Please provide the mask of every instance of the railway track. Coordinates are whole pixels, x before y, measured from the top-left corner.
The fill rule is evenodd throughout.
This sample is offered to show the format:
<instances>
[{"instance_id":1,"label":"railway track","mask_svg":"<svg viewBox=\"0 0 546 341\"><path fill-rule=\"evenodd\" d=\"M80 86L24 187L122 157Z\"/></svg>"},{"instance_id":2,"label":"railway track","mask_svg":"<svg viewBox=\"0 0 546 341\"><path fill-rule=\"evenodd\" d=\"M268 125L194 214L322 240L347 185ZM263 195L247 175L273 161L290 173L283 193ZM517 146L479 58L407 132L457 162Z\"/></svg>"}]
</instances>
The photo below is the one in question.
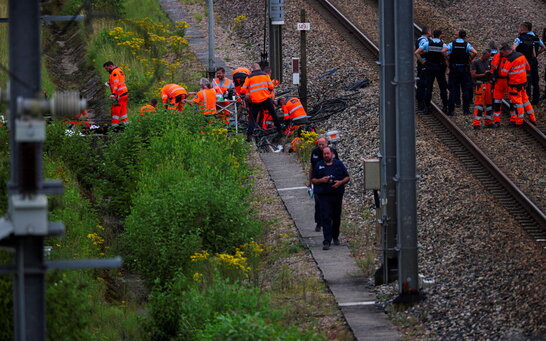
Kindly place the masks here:
<instances>
[{"instance_id":1,"label":"railway track","mask_svg":"<svg viewBox=\"0 0 546 341\"><path fill-rule=\"evenodd\" d=\"M546 215L518 188L470 138L466 136L460 128L446 116L436 104L432 103L432 115L423 115L419 116L427 126L431 127L439 137L461 161L465 167L471 171L484 185L487 189L510 213L527 232L534 239L546 250ZM343 28L350 33L352 37L375 56L379 57L379 50L376 44L370 39L339 10L329 0L316 0ZM546 138L540 129L526 121L524 130L544 147L546 146ZM414 24L414 30L420 34L421 28Z\"/></svg>"}]
</instances>

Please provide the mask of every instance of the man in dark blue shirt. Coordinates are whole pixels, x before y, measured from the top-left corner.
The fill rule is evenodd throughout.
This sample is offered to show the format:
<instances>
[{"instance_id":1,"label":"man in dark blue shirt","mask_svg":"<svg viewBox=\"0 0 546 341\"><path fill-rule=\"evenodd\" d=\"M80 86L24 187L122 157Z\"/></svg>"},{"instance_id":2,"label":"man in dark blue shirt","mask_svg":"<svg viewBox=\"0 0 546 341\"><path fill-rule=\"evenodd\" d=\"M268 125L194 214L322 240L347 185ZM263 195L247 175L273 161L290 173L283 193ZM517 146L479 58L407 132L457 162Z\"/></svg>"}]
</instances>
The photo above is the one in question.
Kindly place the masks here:
<instances>
[{"instance_id":1,"label":"man in dark blue shirt","mask_svg":"<svg viewBox=\"0 0 546 341\"><path fill-rule=\"evenodd\" d=\"M317 147L314 148L311 153L310 165L309 174L309 182L307 186L311 186L311 181L314 168L319 161L323 160L323 149L329 145L327 138L322 136L317 139ZM316 233L321 231L320 211L318 198L314 195L315 203L315 214L314 216L316 225L315 229ZM334 155L334 158L339 159L338 153L335 148L331 147L330 148Z\"/></svg>"},{"instance_id":2,"label":"man in dark blue shirt","mask_svg":"<svg viewBox=\"0 0 546 341\"><path fill-rule=\"evenodd\" d=\"M323 229L324 240L323 243L323 250L329 250L333 238L334 245L339 245L339 238L342 206L342 202L344 191L344 185L349 182L350 178L346 168L340 160L334 159L334 155L332 151L328 146L323 149L323 160L318 162L314 167L311 181L314 185L314 194L318 199L321 212L321 222Z\"/></svg>"}]
</instances>

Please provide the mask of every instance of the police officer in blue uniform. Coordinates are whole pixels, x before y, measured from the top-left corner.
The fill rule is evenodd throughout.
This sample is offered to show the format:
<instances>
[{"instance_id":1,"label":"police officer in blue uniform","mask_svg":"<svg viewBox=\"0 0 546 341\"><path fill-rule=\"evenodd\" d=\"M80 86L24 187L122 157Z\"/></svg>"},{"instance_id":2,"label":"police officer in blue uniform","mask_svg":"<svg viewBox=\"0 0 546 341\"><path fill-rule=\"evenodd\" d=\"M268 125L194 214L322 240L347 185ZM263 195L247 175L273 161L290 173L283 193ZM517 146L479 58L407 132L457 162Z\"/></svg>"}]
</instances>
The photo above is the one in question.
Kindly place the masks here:
<instances>
[{"instance_id":1,"label":"police officer in blue uniform","mask_svg":"<svg viewBox=\"0 0 546 341\"><path fill-rule=\"evenodd\" d=\"M345 184L349 182L350 178L346 168L340 160L334 158L334 154L328 146L323 149L323 160L318 162L315 166L311 181L314 185L314 195L318 198L321 211L321 222L323 226L323 234L324 238L323 245L323 250L329 250L331 244L333 239L334 245L339 245L339 239L342 205Z\"/></svg>"},{"instance_id":2,"label":"police officer in blue uniform","mask_svg":"<svg viewBox=\"0 0 546 341\"><path fill-rule=\"evenodd\" d=\"M538 104L540 95L539 82L538 63L537 56L546 49L544 42L532 31L532 24L529 22L523 22L519 28L519 35L515 40L513 44L512 49L523 54L526 58L529 64L531 69L528 75L528 79L526 91L529 98L531 98L531 104L534 105Z\"/></svg>"},{"instance_id":3,"label":"police officer in blue uniform","mask_svg":"<svg viewBox=\"0 0 546 341\"><path fill-rule=\"evenodd\" d=\"M470 115L470 103L472 95L472 81L470 71L470 61L476 56L477 52L472 46L472 45L465 40L466 36L466 32L464 30L460 30L455 36L456 39L448 45L447 54L449 58L449 68L448 85L449 89L448 110L447 114L451 116L454 115L454 109L457 97L458 99L462 91L463 107L463 113L469 115Z\"/></svg>"},{"instance_id":4,"label":"police officer in blue uniform","mask_svg":"<svg viewBox=\"0 0 546 341\"><path fill-rule=\"evenodd\" d=\"M329 147L329 142L325 136L320 136L317 141L317 147L314 148L311 153L309 175L309 181L308 186L310 186L312 182L312 177L314 168L318 162L323 160L323 149L327 147L332 151L335 159L340 159L336 149L333 147ZM315 230L316 232L320 232L322 227L321 218L321 214L318 197L314 195L315 205L315 212L314 217L316 225Z\"/></svg>"},{"instance_id":5,"label":"police officer in blue uniform","mask_svg":"<svg viewBox=\"0 0 546 341\"><path fill-rule=\"evenodd\" d=\"M431 108L431 103L434 82L435 78L440 89L440 95L443 107L442 110L446 113L448 100L447 84L445 76L446 68L446 57L447 45L441 40L442 30L434 30L431 38L424 42L415 52L418 61L423 67L423 73L425 80L426 87L425 96L425 108L424 110L427 114ZM426 60L423 60L423 53L427 56Z\"/></svg>"},{"instance_id":6,"label":"police officer in blue uniform","mask_svg":"<svg viewBox=\"0 0 546 341\"><path fill-rule=\"evenodd\" d=\"M425 108L426 83L425 77L423 73L423 67L422 62L417 61L417 77L418 79L416 84L417 86L416 93L417 109L422 112ZM422 35L417 40L415 45L415 49L417 49L423 44L428 41L430 34L430 28L427 26L422 26ZM422 56L422 61L426 61L427 54L423 52Z\"/></svg>"}]
</instances>

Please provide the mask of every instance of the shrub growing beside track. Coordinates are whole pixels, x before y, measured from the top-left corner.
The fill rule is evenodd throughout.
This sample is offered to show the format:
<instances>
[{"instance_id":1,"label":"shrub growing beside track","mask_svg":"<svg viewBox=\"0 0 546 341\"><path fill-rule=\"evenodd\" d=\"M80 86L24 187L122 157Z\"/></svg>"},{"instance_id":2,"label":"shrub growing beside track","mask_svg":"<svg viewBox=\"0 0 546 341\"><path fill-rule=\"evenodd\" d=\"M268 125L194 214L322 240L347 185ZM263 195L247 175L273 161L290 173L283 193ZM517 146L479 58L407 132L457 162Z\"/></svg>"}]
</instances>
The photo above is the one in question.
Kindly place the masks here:
<instances>
[{"instance_id":1,"label":"shrub growing beside track","mask_svg":"<svg viewBox=\"0 0 546 341\"><path fill-rule=\"evenodd\" d=\"M189 261L189 256L202 247L215 252L233 251L235 247L258 235L259 227L250 217L250 207L248 203L249 186L245 186L249 173L245 163L245 146L241 140L218 133L219 129L211 128L203 133L195 132L203 128L203 121L187 117L181 118L173 118L168 124L163 135L151 139L148 149L141 154L141 164L135 191L133 195L131 212L125 222L124 242L127 262L137 269L148 283L153 283L157 278L162 281L169 280L177 269Z\"/></svg>"}]
</instances>

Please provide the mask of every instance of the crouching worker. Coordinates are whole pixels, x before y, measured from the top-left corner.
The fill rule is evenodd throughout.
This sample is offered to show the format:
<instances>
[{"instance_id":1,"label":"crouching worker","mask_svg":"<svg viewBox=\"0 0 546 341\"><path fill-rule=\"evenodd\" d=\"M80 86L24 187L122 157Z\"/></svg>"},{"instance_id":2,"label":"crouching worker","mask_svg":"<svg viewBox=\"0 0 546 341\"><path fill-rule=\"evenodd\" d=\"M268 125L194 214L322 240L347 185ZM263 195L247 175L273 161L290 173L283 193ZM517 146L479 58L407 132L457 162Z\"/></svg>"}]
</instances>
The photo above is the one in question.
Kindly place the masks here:
<instances>
[{"instance_id":1,"label":"crouching worker","mask_svg":"<svg viewBox=\"0 0 546 341\"><path fill-rule=\"evenodd\" d=\"M177 84L168 84L163 86L161 90L161 94L162 102L165 108L166 109L176 111L182 111L184 107L184 101L188 94L186 90L181 86Z\"/></svg>"},{"instance_id":2,"label":"crouching worker","mask_svg":"<svg viewBox=\"0 0 546 341\"><path fill-rule=\"evenodd\" d=\"M328 146L323 149L323 160L318 162L314 167L311 181L314 186L314 194L318 199L321 212L320 218L323 229L323 234L324 238L323 245L323 250L329 250L333 239L334 245L340 245L339 239L343 196L345 184L349 182L350 178L346 168L340 160L334 159L334 155L332 151Z\"/></svg>"},{"instance_id":3,"label":"crouching worker","mask_svg":"<svg viewBox=\"0 0 546 341\"><path fill-rule=\"evenodd\" d=\"M200 78L199 85L201 90L196 93L191 92L188 94L197 96L191 100L185 99L184 102L191 104L196 104L199 106L200 112L206 116L216 115L216 91L212 87L209 80L206 78Z\"/></svg>"},{"instance_id":4,"label":"crouching worker","mask_svg":"<svg viewBox=\"0 0 546 341\"><path fill-rule=\"evenodd\" d=\"M154 112L158 111L156 107L158 102L157 99L151 99L149 103L141 107L140 110L139 115L146 115L146 113Z\"/></svg>"},{"instance_id":5,"label":"crouching worker","mask_svg":"<svg viewBox=\"0 0 546 341\"><path fill-rule=\"evenodd\" d=\"M308 121L308 117L304 108L299 98L294 97L286 98L281 97L278 100L279 105L281 106L284 114L284 120L287 121L287 128L284 135L291 136L294 131L300 128L304 129Z\"/></svg>"}]
</instances>

